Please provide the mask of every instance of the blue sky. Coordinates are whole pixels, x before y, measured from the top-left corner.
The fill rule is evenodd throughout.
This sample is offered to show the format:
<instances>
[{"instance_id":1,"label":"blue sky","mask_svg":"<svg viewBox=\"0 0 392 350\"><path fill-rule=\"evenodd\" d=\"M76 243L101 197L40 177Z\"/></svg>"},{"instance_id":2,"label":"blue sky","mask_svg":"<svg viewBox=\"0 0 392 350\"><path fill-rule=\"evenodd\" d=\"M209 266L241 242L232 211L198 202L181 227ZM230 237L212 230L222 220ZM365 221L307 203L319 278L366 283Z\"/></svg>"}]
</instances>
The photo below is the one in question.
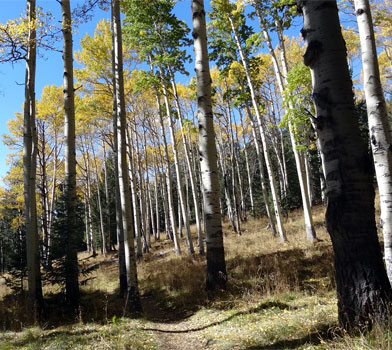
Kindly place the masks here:
<instances>
[{"instance_id":1,"label":"blue sky","mask_svg":"<svg viewBox=\"0 0 392 350\"><path fill-rule=\"evenodd\" d=\"M13 118L16 112L21 112L24 98L24 88L25 62L23 61L13 64L8 63L0 64L0 134L2 135L8 132L7 125L7 121ZM53 84L58 85L62 85L63 71L63 66L61 53L57 52L45 52L43 58L38 58L37 62L36 83L36 95L39 100L44 86ZM17 18L25 9L26 5L26 1L22 0L0 0L0 22L4 23L9 19ZM110 12L96 11L96 15L89 23L81 25L77 33L74 37L74 49L79 49L79 40L88 32L92 34L98 21L102 18L109 18ZM37 0L37 6L41 7L46 11L51 11L57 20L61 21L61 11L59 3L54 0ZM6 162L8 149L0 140L0 177L3 178L9 168ZM75 5L81 1L71 1L72 5Z\"/></svg>"},{"instance_id":2,"label":"blue sky","mask_svg":"<svg viewBox=\"0 0 392 350\"><path fill-rule=\"evenodd\" d=\"M7 121L13 118L16 112L22 112L22 106L24 98L24 89L25 61L20 62L12 65L10 63L0 64L0 136L8 132L7 125ZM40 99L41 93L44 86L53 84L58 85L62 85L63 71L63 66L61 53L55 52L44 52L44 58L37 59L36 86L36 93L37 99ZM0 22L4 24L7 20L17 18L26 8L26 0L0 0ZM87 33L92 35L97 23L101 18L110 18L110 12L105 12L100 10L96 10L91 21L80 26L74 36L74 50L80 49L79 44L81 38ZM59 3L54 0L37 0L37 6L41 7L46 11L51 11L57 20L61 21L61 12ZM177 4L176 12L178 17L190 24L191 16L190 1L186 0ZM0 186L4 176L9 168L6 163L7 155L10 151L0 140ZM71 6L76 6L82 0L71 0Z\"/></svg>"},{"instance_id":3,"label":"blue sky","mask_svg":"<svg viewBox=\"0 0 392 350\"><path fill-rule=\"evenodd\" d=\"M9 64L0 64L0 135L7 133L7 121L13 118L16 112L21 112L24 98L24 88L25 62L20 62L13 65ZM36 86L36 96L39 100L44 86L53 84L62 86L63 68L61 53L57 52L46 52L44 58L37 59ZM26 4L26 0L0 0L0 22L4 23L9 19L17 18L25 10ZM110 12L105 12L100 10L96 10L92 19L87 23L81 25L74 36L74 50L78 50L80 39L87 33L92 35L98 21L104 18L108 19L110 16ZM190 0L179 0L175 8L175 12L178 18L186 21L191 27L191 11ZM46 11L51 11L57 20L61 21L61 11L59 3L55 0L37 0L37 6L42 7ZM6 162L7 154L10 152L0 139L0 187L3 178L9 168ZM297 18L293 27L288 31L289 35L298 35L302 25L302 18ZM75 6L83 2L82 0L71 0L71 6ZM192 76L193 70L192 65L187 68ZM209 1L205 0L206 9L209 9ZM192 47L188 52L193 53ZM250 25L256 25L253 21ZM184 79L189 81L189 77Z\"/></svg>"}]
</instances>

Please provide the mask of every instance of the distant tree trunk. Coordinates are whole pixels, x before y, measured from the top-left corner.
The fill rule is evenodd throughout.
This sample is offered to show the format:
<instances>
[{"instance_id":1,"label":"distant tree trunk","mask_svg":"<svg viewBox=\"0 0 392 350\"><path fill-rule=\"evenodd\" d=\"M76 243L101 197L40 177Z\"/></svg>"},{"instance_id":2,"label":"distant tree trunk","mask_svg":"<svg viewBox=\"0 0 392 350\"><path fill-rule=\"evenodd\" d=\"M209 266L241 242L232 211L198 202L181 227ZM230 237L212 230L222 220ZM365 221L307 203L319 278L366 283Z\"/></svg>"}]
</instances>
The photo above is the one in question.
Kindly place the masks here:
<instances>
[{"instance_id":1,"label":"distant tree trunk","mask_svg":"<svg viewBox=\"0 0 392 350\"><path fill-rule=\"evenodd\" d=\"M215 135L211 99L211 81L208 55L204 4L204 0L192 0L193 31L195 58L195 65L197 93L199 128L199 147L200 161L203 189L205 230L206 234L207 260L207 267L206 286L207 290L215 290L219 288L225 288L227 280L227 276L224 250L219 197L219 189Z\"/></svg>"},{"instance_id":2,"label":"distant tree trunk","mask_svg":"<svg viewBox=\"0 0 392 350\"><path fill-rule=\"evenodd\" d=\"M392 177L392 151L391 147L392 141L391 129L388 119L388 114L382 87L380 76L374 32L370 7L368 0L354 0L361 43L363 73L364 75L364 88L367 108L370 137L377 181L379 190L381 215L380 221L383 230L385 262L389 279L392 283Z\"/></svg>"},{"instance_id":3,"label":"distant tree trunk","mask_svg":"<svg viewBox=\"0 0 392 350\"><path fill-rule=\"evenodd\" d=\"M266 211L269 222L269 225L271 229L273 236L276 237L277 235L275 220L270 208L266 181L264 173L264 167L263 152L262 147L259 142L256 129L255 122L252 117L249 106L246 107L247 114L251 122L254 142L259 165L261 182L263 198Z\"/></svg>"},{"instance_id":4,"label":"distant tree trunk","mask_svg":"<svg viewBox=\"0 0 392 350\"><path fill-rule=\"evenodd\" d=\"M295 160L297 173L300 186L302 202L303 206L306 235L307 239L311 242L317 239L313 224L310 201L309 196L308 189L306 185L306 176L305 161L303 152L299 151L296 144L293 126L291 121L289 119L289 131L290 139ZM276 76L280 92L283 93L285 85L288 85L286 79L282 75L287 76L288 71L285 53L284 40L281 25L275 21L275 26L279 41L279 46L281 53L281 61L283 72L281 70L279 66L278 61L273 48L271 39L259 9L257 2L253 1L263 32L269 51L271 55Z\"/></svg>"},{"instance_id":5,"label":"distant tree trunk","mask_svg":"<svg viewBox=\"0 0 392 350\"><path fill-rule=\"evenodd\" d=\"M298 1L298 8L304 18L304 27L301 31L307 43L307 48L303 61L312 70L313 92L316 109L316 126L322 154L323 167L327 186L327 200L326 225L333 244L337 288L339 321L345 329L350 330L359 327L368 327L376 323L387 321L391 303L392 290L384 266L376 229L374 207L374 194L370 163L366 146L361 138L353 98L352 83L346 59L346 47L342 36L336 0L327 0L323 1Z\"/></svg>"},{"instance_id":6,"label":"distant tree trunk","mask_svg":"<svg viewBox=\"0 0 392 350\"><path fill-rule=\"evenodd\" d=\"M64 133L65 141L65 190L67 206L67 227L66 268L66 284L66 297L68 304L76 310L79 305L78 263L77 250L77 238L76 234L78 230L76 226L76 172L75 129L75 117L74 94L73 69L73 60L72 23L70 7L70 0L61 0L62 15L63 49L64 73L64 99L65 121L65 129Z\"/></svg>"},{"instance_id":7,"label":"distant tree trunk","mask_svg":"<svg viewBox=\"0 0 392 350\"><path fill-rule=\"evenodd\" d=\"M107 216L106 214L108 233L108 248L110 252L114 249L114 245L112 237L111 223L110 212L110 198L108 182L107 165L107 163L106 148L104 140L102 143L103 149L104 163L104 176L105 196L105 202L107 210Z\"/></svg>"},{"instance_id":8,"label":"distant tree trunk","mask_svg":"<svg viewBox=\"0 0 392 350\"><path fill-rule=\"evenodd\" d=\"M254 198L253 189L253 175L251 172L248 149L246 142L245 130L242 112L239 109L239 112L241 124L242 137L244 146L244 150L246 166L247 175L248 183L249 198L250 200L251 208L250 208L252 215L253 219L255 216Z\"/></svg>"},{"instance_id":9,"label":"distant tree trunk","mask_svg":"<svg viewBox=\"0 0 392 350\"><path fill-rule=\"evenodd\" d=\"M84 198L84 206L85 224L85 235L87 250L88 253L91 253L92 249L90 239L90 232L89 227L90 229L89 220L88 204L87 193L87 188L85 189Z\"/></svg>"},{"instance_id":10,"label":"distant tree trunk","mask_svg":"<svg viewBox=\"0 0 392 350\"><path fill-rule=\"evenodd\" d=\"M85 140L82 140L81 145L82 143L82 150L84 165L84 169L86 176L86 187L85 196L87 212L86 232L87 242L90 245L87 251L91 252L94 257L97 255L93 225L92 211L91 202L92 198L91 189L91 176L90 163L88 147L84 148Z\"/></svg>"},{"instance_id":11,"label":"distant tree trunk","mask_svg":"<svg viewBox=\"0 0 392 350\"><path fill-rule=\"evenodd\" d=\"M35 0L27 0L27 13L29 21L28 50L26 61L25 90L24 113L24 135L23 139L24 147L23 159L24 177L24 194L27 254L28 286L29 306L32 311L32 316L34 323L40 318L43 306L42 286L41 282L40 263L40 256L38 232L37 221L36 198L36 170L37 148L37 140L35 120L35 83L36 61L36 34L35 23L36 17Z\"/></svg>"},{"instance_id":12,"label":"distant tree trunk","mask_svg":"<svg viewBox=\"0 0 392 350\"><path fill-rule=\"evenodd\" d=\"M158 178L158 175L157 168L155 165L154 170L154 196L155 202L156 222L156 234L155 239L158 240L160 239L160 224L159 207L158 192L159 194L158 187L159 182Z\"/></svg>"},{"instance_id":13,"label":"distant tree trunk","mask_svg":"<svg viewBox=\"0 0 392 350\"><path fill-rule=\"evenodd\" d=\"M184 222L185 234L189 254L193 254L194 252L193 244L191 238L190 233L189 214L186 210L186 206L184 196L183 181L180 167L176 141L173 122L171 115L167 88L164 79L163 71L164 70L160 69L160 75L162 86L163 95L165 103L166 110L166 114L168 122L171 140L172 140L172 149L177 180L177 188L179 196L179 205L181 210L182 216ZM180 221L181 214L179 218Z\"/></svg>"},{"instance_id":14,"label":"distant tree trunk","mask_svg":"<svg viewBox=\"0 0 392 350\"><path fill-rule=\"evenodd\" d=\"M261 138L263 146L264 158L267 168L273 202L275 213L276 222L280 238L283 243L287 241L286 233L283 224L283 220L279 201L277 188L276 183L273 172L269 149L269 145L266 139L266 134L259 108L257 101L256 94L253 82L250 73L247 60L243 52L233 21L231 17L229 17L232 29L233 34L235 38L236 44L240 54L242 65L243 65L247 80L251 95L252 103L255 110L256 115Z\"/></svg>"},{"instance_id":15,"label":"distant tree trunk","mask_svg":"<svg viewBox=\"0 0 392 350\"><path fill-rule=\"evenodd\" d=\"M138 194L136 180L136 175L132 145L130 137L129 132L127 132L128 138L128 144L127 142L128 147L129 165L129 173L131 192L132 203L134 228L136 243L136 256L139 260L143 255L142 242L141 237L142 239L141 226L141 218L139 213Z\"/></svg>"},{"instance_id":16,"label":"distant tree trunk","mask_svg":"<svg viewBox=\"0 0 392 350\"><path fill-rule=\"evenodd\" d=\"M295 139L294 130L291 120L289 120L289 130L290 138L295 159L298 178L300 185L302 201L303 205L305 226L306 233L306 237L308 241L313 242L317 239L316 233L314 229L313 220L311 210L311 202L309 188L307 184L306 164L305 163L306 161L304 152L297 149L297 143ZM281 61L283 69L283 73L285 77L284 81L284 85L287 85L287 78L288 72L286 54L283 35L283 30L280 24L276 24L279 41L281 52Z\"/></svg>"},{"instance_id":17,"label":"distant tree trunk","mask_svg":"<svg viewBox=\"0 0 392 350\"><path fill-rule=\"evenodd\" d=\"M97 163L93 144L91 144L92 154L93 152L94 165L97 181L97 195L99 214L99 220L100 226L99 224L101 235L102 245L101 249L103 256L106 257L107 251L107 246L105 232L103 216L103 212L102 207L100 190L99 185L100 181L99 180L99 176Z\"/></svg>"},{"instance_id":18,"label":"distant tree trunk","mask_svg":"<svg viewBox=\"0 0 392 350\"><path fill-rule=\"evenodd\" d=\"M180 122L182 139L184 150L184 154L185 158L188 168L189 177L191 185L194 205L196 226L196 229L198 237L198 243L200 256L204 254L204 246L202 238L202 232L201 227L200 218L199 197L197 191L197 187L195 173L194 169L192 165L190 152L190 148L187 141L184 130L184 119L183 114L180 107L178 94L173 72L170 70L173 92L174 94L176 107Z\"/></svg>"},{"instance_id":19,"label":"distant tree trunk","mask_svg":"<svg viewBox=\"0 0 392 350\"><path fill-rule=\"evenodd\" d=\"M124 246L127 281L127 295L128 307L131 312L141 311L141 307L138 284L136 261L131 213L131 202L128 173L126 146L126 127L125 102L123 72L122 41L121 31L120 10L120 0L112 0L111 4L112 6L113 35L114 59L115 71L114 69L117 113L117 133L119 150L118 151L118 165L119 183L124 234Z\"/></svg>"},{"instance_id":20,"label":"distant tree trunk","mask_svg":"<svg viewBox=\"0 0 392 350\"><path fill-rule=\"evenodd\" d=\"M157 89L155 89L155 96L157 105L159 120L160 127L162 135L162 139L164 144L164 151L163 158L164 167L166 168L164 173L165 181L164 190L165 190L167 209L166 213L170 216L171 233L171 237L174 243L176 255L181 255L181 248L179 244L178 237L174 208L174 204L172 187L172 183L170 173L170 165L168 147L166 138L165 129L163 118L161 110L161 106L159 93ZM166 220L168 227L170 221ZM152 66L150 68L153 72Z\"/></svg>"},{"instance_id":21,"label":"distant tree trunk","mask_svg":"<svg viewBox=\"0 0 392 350\"><path fill-rule=\"evenodd\" d=\"M55 142L54 146L53 173L52 180L52 184L50 200L48 206L48 234L46 262L47 266L51 266L51 249L52 241L51 237L53 220L53 211L54 205L56 201L56 193L57 171L57 165L59 153L57 141L57 133L55 130L54 142Z\"/></svg>"}]
</instances>

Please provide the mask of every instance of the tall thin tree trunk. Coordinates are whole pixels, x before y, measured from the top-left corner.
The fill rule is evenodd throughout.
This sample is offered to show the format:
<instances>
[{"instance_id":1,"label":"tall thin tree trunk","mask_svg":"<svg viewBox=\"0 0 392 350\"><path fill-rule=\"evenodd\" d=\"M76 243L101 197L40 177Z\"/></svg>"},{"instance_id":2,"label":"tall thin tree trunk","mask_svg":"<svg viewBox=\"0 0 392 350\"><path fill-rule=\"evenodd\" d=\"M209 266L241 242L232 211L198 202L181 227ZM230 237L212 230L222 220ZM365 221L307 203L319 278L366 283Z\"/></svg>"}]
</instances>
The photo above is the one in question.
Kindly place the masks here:
<instances>
[{"instance_id":1,"label":"tall thin tree trunk","mask_svg":"<svg viewBox=\"0 0 392 350\"><path fill-rule=\"evenodd\" d=\"M67 208L67 227L66 268L65 276L66 278L66 299L70 306L77 310L79 304L79 288L78 277L79 271L78 267L77 246L77 235L78 229L76 223L76 165L75 134L75 115L74 94L73 69L73 60L72 23L70 7L70 0L61 0L62 18L63 46L64 76L64 99L65 121L65 129L64 133L65 139L65 189Z\"/></svg>"},{"instance_id":2,"label":"tall thin tree trunk","mask_svg":"<svg viewBox=\"0 0 392 350\"><path fill-rule=\"evenodd\" d=\"M246 142L245 130L242 112L239 109L239 112L241 124L242 137L244 146L244 150L246 166L247 175L248 183L249 198L250 200L251 208L250 208L253 218L255 217L254 197L253 190L253 178L250 167L250 163L249 159L248 148Z\"/></svg>"},{"instance_id":3,"label":"tall thin tree trunk","mask_svg":"<svg viewBox=\"0 0 392 350\"><path fill-rule=\"evenodd\" d=\"M128 288L127 283L127 277L125 259L124 236L124 231L122 215L120 190L119 179L119 148L117 124L118 117L117 112L117 86L115 73L116 69L116 60L114 59L115 53L115 35L113 13L111 18L112 40L112 67L113 75L112 79L113 89L113 109L112 113L113 117L113 158L115 177L115 201L116 223L116 231L118 246L119 268L119 273L120 295L124 297L127 293Z\"/></svg>"},{"instance_id":4,"label":"tall thin tree trunk","mask_svg":"<svg viewBox=\"0 0 392 350\"><path fill-rule=\"evenodd\" d=\"M232 18L229 17L232 29L240 55L242 63L246 76L251 95L252 102L256 115L261 138L263 146L264 158L266 166L268 173L268 177L270 182L270 186L274 208L276 221L277 226L280 238L283 243L287 241L286 233L284 229L282 215L278 195L277 189L276 182L273 172L269 149L269 145L266 138L266 133L264 127L263 122L257 100L253 82L249 71L248 64L243 52Z\"/></svg>"},{"instance_id":5,"label":"tall thin tree trunk","mask_svg":"<svg viewBox=\"0 0 392 350\"><path fill-rule=\"evenodd\" d=\"M104 257L106 257L107 251L107 246L105 232L103 216L102 206L100 190L99 185L99 176L97 162L93 144L91 144L92 154L93 154L94 164L97 181L97 195L99 214L99 224L101 234L102 246L102 253Z\"/></svg>"},{"instance_id":6,"label":"tall thin tree trunk","mask_svg":"<svg viewBox=\"0 0 392 350\"><path fill-rule=\"evenodd\" d=\"M269 222L269 225L271 229L273 236L276 237L277 235L275 222L273 214L271 212L269 205L269 200L266 181L264 173L264 169L263 152L262 147L259 143L256 128L255 122L252 117L249 106L246 106L247 113L252 125L252 130L256 152L259 164L262 190L263 198L266 211Z\"/></svg>"},{"instance_id":7,"label":"tall thin tree trunk","mask_svg":"<svg viewBox=\"0 0 392 350\"><path fill-rule=\"evenodd\" d=\"M185 234L189 254L193 254L194 250L192 241L190 233L189 214L186 209L184 194L183 183L178 154L173 122L170 110L170 106L168 98L168 93L166 85L164 81L163 69L160 69L160 76L162 84L163 95L165 103L170 135L172 142L172 149L177 180L177 188L179 196L181 212L182 212L182 217L184 222Z\"/></svg>"},{"instance_id":8,"label":"tall thin tree trunk","mask_svg":"<svg viewBox=\"0 0 392 350\"><path fill-rule=\"evenodd\" d=\"M36 31L35 27L36 15L36 4L35 0L27 0L27 12L29 21L28 50L26 61L25 90L24 115L24 135L23 139L24 147L23 159L24 177L25 222L26 228L27 260L29 305L32 311L32 321L35 322L40 318L43 305L42 289L40 267L40 256L37 221L36 195L36 169L37 147L37 140L35 120L35 83L36 61Z\"/></svg>"},{"instance_id":9,"label":"tall thin tree trunk","mask_svg":"<svg viewBox=\"0 0 392 350\"><path fill-rule=\"evenodd\" d=\"M160 239L160 222L159 207L158 192L159 194L158 187L159 182L158 177L158 173L156 169L156 167L154 167L154 192L155 202L156 222L156 234L155 239L158 240Z\"/></svg>"},{"instance_id":10,"label":"tall thin tree trunk","mask_svg":"<svg viewBox=\"0 0 392 350\"><path fill-rule=\"evenodd\" d=\"M313 220L311 210L311 206L310 193L307 185L305 157L304 152L298 151L293 128L294 127L289 119L289 132L295 159L297 172L300 185L302 201L303 203L304 216L306 235L308 241L313 242L317 239L316 233L314 229ZM279 42L281 50L281 61L283 69L284 79L284 85L287 85L287 78L288 72L284 41L281 25L280 24L276 24Z\"/></svg>"},{"instance_id":11,"label":"tall thin tree trunk","mask_svg":"<svg viewBox=\"0 0 392 350\"><path fill-rule=\"evenodd\" d=\"M211 80L208 55L204 4L204 0L192 0L193 30L195 61L198 109L199 129L199 145L200 163L203 187L204 213L207 253L207 267L206 286L207 290L214 290L220 288L225 288L227 280L227 276L223 240L219 196L219 189L215 135L213 123L213 119L211 95Z\"/></svg>"},{"instance_id":12,"label":"tall thin tree trunk","mask_svg":"<svg viewBox=\"0 0 392 350\"><path fill-rule=\"evenodd\" d=\"M391 128L388 119L387 109L380 79L380 75L370 6L368 0L354 0L361 44L363 73L364 75L364 86L367 109L370 137L377 181L379 190L381 215L380 220L383 232L384 240L384 246L385 262L389 279L392 284L392 177L392 151L391 147L392 141Z\"/></svg>"},{"instance_id":13,"label":"tall thin tree trunk","mask_svg":"<svg viewBox=\"0 0 392 350\"><path fill-rule=\"evenodd\" d=\"M114 248L114 244L112 238L111 222L110 207L110 198L108 182L107 165L107 163L106 148L104 140L102 143L104 160L104 176L105 196L105 202L107 209L107 217L108 239L108 248L111 252Z\"/></svg>"},{"instance_id":14,"label":"tall thin tree trunk","mask_svg":"<svg viewBox=\"0 0 392 350\"><path fill-rule=\"evenodd\" d=\"M163 142L164 142L164 162L166 169L164 176L166 180L165 187L166 192L167 196L167 211L169 215L170 219L171 229L172 233L171 236L174 242L176 255L181 255L181 248L179 244L178 237L174 208L174 204L172 187L172 183L170 173L170 165L168 148L165 131L164 123L161 108L159 93L156 88L155 92L155 96L157 104L159 119ZM150 68L152 72L152 67L150 67Z\"/></svg>"},{"instance_id":15,"label":"tall thin tree trunk","mask_svg":"<svg viewBox=\"0 0 392 350\"><path fill-rule=\"evenodd\" d=\"M174 75L171 69L169 68L172 84L176 107L180 122L182 139L184 150L184 154L185 158L188 168L189 177L191 185L195 212L196 229L198 237L198 243L200 256L204 254L204 246L202 238L202 233L200 221L200 217L199 198L197 191L197 187L195 173L194 169L192 165L190 151L189 147L188 142L185 135L183 121L184 117L179 104L179 98L175 81Z\"/></svg>"},{"instance_id":16,"label":"tall thin tree trunk","mask_svg":"<svg viewBox=\"0 0 392 350\"><path fill-rule=\"evenodd\" d=\"M130 181L133 215L134 230L135 234L136 244L136 256L139 260L143 256L141 224L141 216L139 213L138 195L137 191L136 174L134 160L134 156L132 147L133 147L130 137L128 128L127 130L128 144L129 169L129 175Z\"/></svg>"},{"instance_id":17,"label":"tall thin tree trunk","mask_svg":"<svg viewBox=\"0 0 392 350\"><path fill-rule=\"evenodd\" d=\"M112 18L113 26L114 69L115 90L116 94L117 120L118 162L119 187L120 191L122 217L124 232L124 247L127 282L127 295L128 309L132 312L141 311L141 307L138 284L136 261L131 213L131 201L129 185L126 146L126 131L127 125L126 121L124 88L122 46L121 24L120 15L120 0L112 0Z\"/></svg>"}]
</instances>

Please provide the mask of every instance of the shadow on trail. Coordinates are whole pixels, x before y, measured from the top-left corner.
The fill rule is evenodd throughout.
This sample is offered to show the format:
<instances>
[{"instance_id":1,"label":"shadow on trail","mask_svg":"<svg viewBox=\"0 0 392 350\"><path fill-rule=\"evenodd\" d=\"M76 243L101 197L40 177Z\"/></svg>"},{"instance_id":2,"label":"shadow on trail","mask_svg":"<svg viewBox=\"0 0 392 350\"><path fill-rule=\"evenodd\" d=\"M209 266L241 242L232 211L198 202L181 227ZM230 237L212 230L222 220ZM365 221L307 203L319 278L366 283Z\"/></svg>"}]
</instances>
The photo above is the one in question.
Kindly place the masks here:
<instances>
[{"instance_id":1,"label":"shadow on trail","mask_svg":"<svg viewBox=\"0 0 392 350\"><path fill-rule=\"evenodd\" d=\"M105 324L114 317L118 318L124 316L128 317L130 316L125 309L125 300L119 296L118 291L110 294L99 291L88 292L82 291L79 311L75 314L70 312L70 308L66 305L63 293L53 294L45 297L44 302L44 310L42 320L39 325L44 329L49 329L81 323L85 323L90 322L100 324ZM0 331L21 331L25 328L31 326L30 313L28 306L27 293L23 294L9 295L0 301Z\"/></svg>"},{"instance_id":2,"label":"shadow on trail","mask_svg":"<svg viewBox=\"0 0 392 350\"><path fill-rule=\"evenodd\" d=\"M293 290L311 292L320 289L320 281L326 281L328 290L333 288L333 262L331 246L326 245L306 249L315 249L316 253L308 254L303 250L298 248L253 256L236 256L227 260L228 282L228 289L210 296L205 290L205 257L193 256L185 256L173 261L158 259L145 274L145 279L141 281L143 312L143 318L149 321L167 323L178 323L185 320L203 307L228 310L237 307L235 300L242 298L243 294L250 292L260 296ZM45 296L45 310L43 328L55 328L59 326L90 322L100 324L106 323L114 317L133 317L127 313L124 299L120 297L118 291L110 294L95 290L81 292L81 309L76 317L70 315L64 303L64 297L61 293ZM0 303L0 330L8 330L19 331L29 325L28 319L29 314L26 295L7 295ZM288 306L284 304L263 303L255 309L245 311L252 313L274 306L283 309ZM243 312L239 312L222 321L203 326L203 329L226 322Z\"/></svg>"},{"instance_id":3,"label":"shadow on trail","mask_svg":"<svg viewBox=\"0 0 392 350\"><path fill-rule=\"evenodd\" d=\"M154 331L164 333L187 333L200 331L219 325L223 324L230 321L239 316L248 314L257 313L264 310L271 308L279 308L280 310L289 309L296 309L291 307L287 304L278 302L265 302L254 308L251 308L247 310L237 312L222 320L214 322L208 324L203 326L186 329L180 330L167 330L156 328L142 328L142 330L147 331Z\"/></svg>"},{"instance_id":4,"label":"shadow on trail","mask_svg":"<svg viewBox=\"0 0 392 350\"><path fill-rule=\"evenodd\" d=\"M276 342L272 344L264 345L255 345L244 348L247 350L284 350L297 349L302 346L307 344L316 345L320 345L321 341L330 340L342 335L336 325L332 325L324 324L325 325L320 325L318 330L305 336L301 338L288 340L281 340Z\"/></svg>"},{"instance_id":5,"label":"shadow on trail","mask_svg":"<svg viewBox=\"0 0 392 350\"><path fill-rule=\"evenodd\" d=\"M147 287L145 291L143 306L145 318L149 321L175 323L186 319L201 308L226 309L236 308L236 300L241 299L245 293L263 296L294 291L304 291L312 293L322 290L330 290L334 288L333 257L331 245L320 244L316 247L308 247L308 251L298 248L266 254L247 256L239 255L227 260L228 282L227 290L209 294L205 291L205 262L199 257L183 256L175 262L182 268L175 269L172 261L160 261L159 266L148 271Z\"/></svg>"}]
</instances>

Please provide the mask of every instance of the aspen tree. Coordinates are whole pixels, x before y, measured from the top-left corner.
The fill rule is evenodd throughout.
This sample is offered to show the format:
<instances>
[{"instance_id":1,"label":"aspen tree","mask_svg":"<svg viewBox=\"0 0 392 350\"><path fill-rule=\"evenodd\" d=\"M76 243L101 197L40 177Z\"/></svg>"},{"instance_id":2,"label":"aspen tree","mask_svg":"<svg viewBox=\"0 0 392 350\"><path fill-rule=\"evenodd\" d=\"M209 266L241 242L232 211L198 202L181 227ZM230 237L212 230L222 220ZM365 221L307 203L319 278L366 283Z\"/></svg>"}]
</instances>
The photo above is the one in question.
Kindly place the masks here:
<instances>
[{"instance_id":1,"label":"aspen tree","mask_svg":"<svg viewBox=\"0 0 392 350\"><path fill-rule=\"evenodd\" d=\"M65 128L64 132L65 140L65 189L67 209L67 241L65 266L66 270L65 275L66 283L66 298L69 305L75 309L79 307L79 289L78 276L79 272L78 265L76 235L76 172L75 129L75 115L74 92L73 69L73 62L72 21L70 7L70 0L61 0L62 20L63 46L64 78L64 84L63 82L64 94Z\"/></svg>"},{"instance_id":2,"label":"aspen tree","mask_svg":"<svg viewBox=\"0 0 392 350\"><path fill-rule=\"evenodd\" d=\"M391 302L392 290L384 266L376 229L374 207L374 192L367 149L360 136L353 96L352 83L346 59L346 51L339 20L336 0L324 0L322 1L298 1L298 9L304 19L304 25L301 32L307 44L304 63L310 67L312 74L314 103L316 108L315 122L322 154L323 168L327 186L326 192L328 201L326 216L326 225L332 241L334 250L335 270L337 289L339 321L345 329L350 330L357 327L368 327L374 324L387 322Z\"/></svg>"},{"instance_id":3,"label":"aspen tree","mask_svg":"<svg viewBox=\"0 0 392 350\"><path fill-rule=\"evenodd\" d=\"M25 211L26 238L27 252L28 288L29 304L33 312L33 320L37 321L40 317L42 311L43 303L42 289L40 267L40 257L38 233L36 199L36 177L37 141L35 116L36 112L35 101L35 83L36 61L36 0L27 0L28 32L28 45L26 61L25 90L24 112L23 149L24 189Z\"/></svg>"},{"instance_id":4,"label":"aspen tree","mask_svg":"<svg viewBox=\"0 0 392 350\"><path fill-rule=\"evenodd\" d=\"M384 248L385 262L389 279L392 283L392 209L391 205L392 201L392 151L391 147L392 141L391 129L388 118L387 108L381 83L375 38L370 7L368 0L354 0L355 9L358 25L361 44L363 75L369 127L370 138L380 199L380 204L381 214L380 219L384 240Z\"/></svg>"},{"instance_id":5,"label":"aspen tree","mask_svg":"<svg viewBox=\"0 0 392 350\"><path fill-rule=\"evenodd\" d=\"M133 312L137 311L141 311L141 307L138 284L136 261L134 243L132 222L127 159L126 148L126 124L123 69L122 50L122 41L120 11L120 0L112 0L111 5L112 13L111 13L113 25L113 51L115 92L116 104L118 155L118 172L122 220L124 232L124 247L127 282L127 300L129 310Z\"/></svg>"},{"instance_id":6,"label":"aspen tree","mask_svg":"<svg viewBox=\"0 0 392 350\"><path fill-rule=\"evenodd\" d=\"M195 66L197 89L198 117L199 123L199 145L200 163L203 188L204 215L206 238L206 246L207 268L206 286L207 290L214 290L218 288L225 288L227 279L226 265L225 260L221 219L219 196L219 189L215 135L213 124L213 119L211 95L211 80L207 47L207 41L204 2L203 0L192 0L191 4L193 21L193 31L195 59Z\"/></svg>"}]
</instances>

